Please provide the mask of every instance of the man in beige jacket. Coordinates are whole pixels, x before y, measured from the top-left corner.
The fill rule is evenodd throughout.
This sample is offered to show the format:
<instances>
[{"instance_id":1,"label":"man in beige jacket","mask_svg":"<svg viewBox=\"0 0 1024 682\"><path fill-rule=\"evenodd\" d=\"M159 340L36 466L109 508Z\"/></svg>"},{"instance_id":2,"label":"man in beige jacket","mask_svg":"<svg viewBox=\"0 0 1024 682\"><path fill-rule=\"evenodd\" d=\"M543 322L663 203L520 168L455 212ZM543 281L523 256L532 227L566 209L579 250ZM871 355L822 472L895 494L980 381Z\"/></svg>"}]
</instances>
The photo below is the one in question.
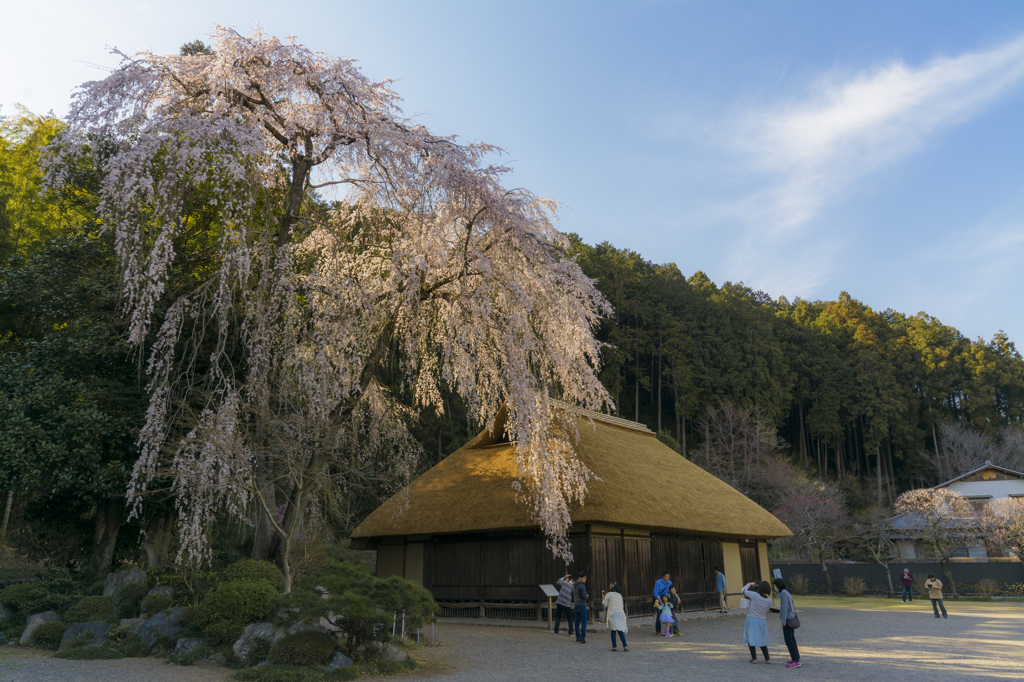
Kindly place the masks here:
<instances>
[{"instance_id":1,"label":"man in beige jacket","mask_svg":"<svg viewBox=\"0 0 1024 682\"><path fill-rule=\"evenodd\" d=\"M943 585L942 581L935 578L934 574L928 573L928 580L924 583L924 587L928 590L930 599L932 604L935 618L940 618L939 611L941 609L942 618L947 618L947 613L943 603L942 589Z\"/></svg>"}]
</instances>

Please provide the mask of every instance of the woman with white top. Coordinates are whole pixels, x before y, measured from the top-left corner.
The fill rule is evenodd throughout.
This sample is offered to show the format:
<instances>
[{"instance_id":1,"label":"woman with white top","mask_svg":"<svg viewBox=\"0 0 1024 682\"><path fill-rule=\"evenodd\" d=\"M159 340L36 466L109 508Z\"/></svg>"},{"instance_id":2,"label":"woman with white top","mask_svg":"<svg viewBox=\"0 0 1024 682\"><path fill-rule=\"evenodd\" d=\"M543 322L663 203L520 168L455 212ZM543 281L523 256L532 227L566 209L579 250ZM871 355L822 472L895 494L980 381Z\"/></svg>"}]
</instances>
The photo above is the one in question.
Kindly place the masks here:
<instances>
[{"instance_id":1,"label":"woman with white top","mask_svg":"<svg viewBox=\"0 0 1024 682\"><path fill-rule=\"evenodd\" d=\"M624 634L628 631L627 618L624 609L624 605L618 584L614 583L610 587L603 600L603 606L606 612L606 624L611 633L612 651L617 651L616 642L616 632L622 641L623 651L629 651Z\"/></svg>"},{"instance_id":2,"label":"woman with white top","mask_svg":"<svg viewBox=\"0 0 1024 682\"><path fill-rule=\"evenodd\" d=\"M750 604L744 626L744 642L748 645L751 656L750 663L756 663L756 647L760 647L763 653L766 665L770 663L770 659L768 651L769 640L766 622L766 615L773 602L771 596L771 586L766 580L759 583L751 582L742 589L742 595L750 600Z\"/></svg>"}]
</instances>

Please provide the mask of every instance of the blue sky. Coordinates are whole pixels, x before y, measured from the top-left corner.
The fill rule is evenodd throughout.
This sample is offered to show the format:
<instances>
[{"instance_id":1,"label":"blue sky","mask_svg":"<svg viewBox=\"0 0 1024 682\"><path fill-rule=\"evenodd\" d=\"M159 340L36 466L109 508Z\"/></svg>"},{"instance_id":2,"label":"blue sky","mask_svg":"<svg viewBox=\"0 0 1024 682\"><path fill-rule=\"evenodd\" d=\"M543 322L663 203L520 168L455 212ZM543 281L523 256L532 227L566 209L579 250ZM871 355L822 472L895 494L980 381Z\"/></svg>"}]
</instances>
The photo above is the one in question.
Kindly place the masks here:
<instances>
[{"instance_id":1,"label":"blue sky","mask_svg":"<svg viewBox=\"0 0 1024 682\"><path fill-rule=\"evenodd\" d=\"M702 269L717 282L740 281L778 297L833 298L843 289L877 309L928 312L972 337L990 338L999 328L1024 341L1024 1L975 2L488 2L183 2L49 2L44 17L26 2L4 10L13 30L0 45L0 103L7 114L16 101L38 112L64 113L74 85L104 75L92 65L116 65L105 49L171 51L222 23L247 32L255 21L329 54L357 58L369 76L395 78L407 112L434 131L502 145L515 171L511 182L562 202L561 227L593 243L607 240L657 262L675 262L686 275Z\"/></svg>"}]
</instances>

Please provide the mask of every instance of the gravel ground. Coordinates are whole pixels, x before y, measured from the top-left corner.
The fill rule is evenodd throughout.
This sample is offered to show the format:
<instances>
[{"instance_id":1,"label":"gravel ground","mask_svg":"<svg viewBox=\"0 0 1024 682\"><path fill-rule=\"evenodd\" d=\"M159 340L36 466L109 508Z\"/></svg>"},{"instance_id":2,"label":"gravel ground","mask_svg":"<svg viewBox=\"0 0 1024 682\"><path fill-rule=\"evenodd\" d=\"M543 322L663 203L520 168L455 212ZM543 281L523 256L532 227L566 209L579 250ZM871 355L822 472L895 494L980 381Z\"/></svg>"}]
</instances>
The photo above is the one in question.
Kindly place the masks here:
<instances>
[{"instance_id":1,"label":"gravel ground","mask_svg":"<svg viewBox=\"0 0 1024 682\"><path fill-rule=\"evenodd\" d=\"M4 646L0 648L0 680L25 682L220 682L234 671L221 667L214 668L186 667L165 664L164 659L143 658L102 661L79 661L58 659L26 649Z\"/></svg>"},{"instance_id":2,"label":"gravel ground","mask_svg":"<svg viewBox=\"0 0 1024 682\"><path fill-rule=\"evenodd\" d=\"M875 680L945 682L989 679L1024 679L1024 610L1017 606L966 603L949 605L949 619L934 619L927 604L914 604L895 611L891 609L799 607L803 626L796 632L803 665L799 670L784 667L789 658L776 614L769 622L771 665L751 663L743 639L743 617L739 615L684 623L682 637L655 637L652 624L632 625L627 637L630 652L611 652L609 635L602 625L588 631L587 645L578 645L573 638L532 629L439 624L436 645L414 653L423 663L420 671L402 678L402 682L445 679L455 682L489 680L618 680L662 682L682 674L687 678L720 682L802 676L809 680Z\"/></svg>"},{"instance_id":3,"label":"gravel ground","mask_svg":"<svg viewBox=\"0 0 1024 682\"><path fill-rule=\"evenodd\" d=\"M913 682L959 682L969 680L1024 679L1024 609L1018 606L965 603L951 603L949 619L933 619L928 603L897 606L883 602L883 606L821 607L798 605L803 627L796 632L804 667L786 669L788 657L777 619L769 619L772 665L751 665L742 638L743 616L737 615L684 622L682 638L655 637L651 619L630 622L629 652L611 652L608 632L600 625L590 629L586 646L563 634L557 638L543 629L440 622L436 630L437 645L412 652L422 665L418 672L393 678L396 682L436 681L477 682L484 680L534 680L548 682L553 679L616 680L662 682L677 676L717 682L780 678L794 674L816 682L834 680ZM72 661L55 659L31 650L0 646L0 680L26 682L208 682L224 680L232 672L226 668L172 667L157 659L125 659L113 661Z\"/></svg>"}]
</instances>

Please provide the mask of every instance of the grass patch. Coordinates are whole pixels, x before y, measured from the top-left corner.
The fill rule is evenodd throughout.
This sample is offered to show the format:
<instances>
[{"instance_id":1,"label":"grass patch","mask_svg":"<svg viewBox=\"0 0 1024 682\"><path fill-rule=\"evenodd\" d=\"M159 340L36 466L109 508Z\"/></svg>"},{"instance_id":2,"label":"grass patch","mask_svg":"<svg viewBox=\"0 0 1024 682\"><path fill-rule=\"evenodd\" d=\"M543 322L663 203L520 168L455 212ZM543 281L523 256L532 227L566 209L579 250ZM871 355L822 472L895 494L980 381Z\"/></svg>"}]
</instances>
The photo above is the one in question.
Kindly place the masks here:
<instances>
[{"instance_id":1,"label":"grass patch","mask_svg":"<svg viewBox=\"0 0 1024 682\"><path fill-rule=\"evenodd\" d=\"M874 596L852 597L840 595L827 596L821 595L805 595L794 597L797 609L805 607L835 608L839 609L885 611L932 610L930 601L927 597L921 598L915 598L914 602L905 604L898 598L889 598L882 596ZM951 602L959 608L970 610L977 610L1012 607L1019 609L1019 605L981 598L966 598L952 599L946 595L945 600L947 607Z\"/></svg>"},{"instance_id":2,"label":"grass patch","mask_svg":"<svg viewBox=\"0 0 1024 682\"><path fill-rule=\"evenodd\" d=\"M53 655L55 658L71 660L109 660L125 658L121 653L103 646L96 647L70 647Z\"/></svg>"},{"instance_id":3,"label":"grass patch","mask_svg":"<svg viewBox=\"0 0 1024 682\"><path fill-rule=\"evenodd\" d=\"M237 672L232 678L244 682L330 682L356 680L361 677L376 676L388 676L411 671L417 668L416 662L410 658L403 662L380 660L355 664L349 667L328 672L319 666L304 666L272 665L246 668Z\"/></svg>"}]
</instances>

